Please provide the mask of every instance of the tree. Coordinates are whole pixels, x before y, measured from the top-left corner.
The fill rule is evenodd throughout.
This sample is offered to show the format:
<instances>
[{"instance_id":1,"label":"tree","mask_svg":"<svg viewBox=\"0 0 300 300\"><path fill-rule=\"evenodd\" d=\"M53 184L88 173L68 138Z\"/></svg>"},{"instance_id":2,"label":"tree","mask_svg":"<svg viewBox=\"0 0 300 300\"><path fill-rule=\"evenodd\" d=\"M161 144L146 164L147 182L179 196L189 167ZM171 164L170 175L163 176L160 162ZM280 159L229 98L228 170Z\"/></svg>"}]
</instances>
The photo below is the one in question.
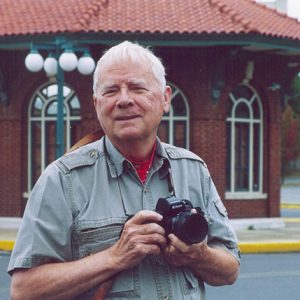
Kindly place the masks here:
<instances>
[{"instance_id":1,"label":"tree","mask_svg":"<svg viewBox=\"0 0 300 300\"><path fill-rule=\"evenodd\" d=\"M282 166L283 174L284 176L284 171L286 167L290 162L300 158L300 118L298 114L294 110L291 105L287 105L282 115L282 143L281 147L282 151Z\"/></svg>"}]
</instances>

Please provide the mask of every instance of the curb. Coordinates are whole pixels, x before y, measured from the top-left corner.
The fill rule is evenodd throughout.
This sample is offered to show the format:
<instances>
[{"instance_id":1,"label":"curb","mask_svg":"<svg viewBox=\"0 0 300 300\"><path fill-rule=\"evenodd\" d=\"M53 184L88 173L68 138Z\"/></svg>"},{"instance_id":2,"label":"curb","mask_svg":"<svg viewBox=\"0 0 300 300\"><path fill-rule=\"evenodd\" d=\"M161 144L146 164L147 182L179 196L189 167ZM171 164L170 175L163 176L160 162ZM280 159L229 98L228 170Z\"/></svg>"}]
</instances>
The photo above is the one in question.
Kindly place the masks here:
<instances>
[{"instance_id":1,"label":"curb","mask_svg":"<svg viewBox=\"0 0 300 300\"><path fill-rule=\"evenodd\" d=\"M296 203L282 203L280 206L281 209L300 209L300 204Z\"/></svg>"},{"instance_id":2,"label":"curb","mask_svg":"<svg viewBox=\"0 0 300 300\"><path fill-rule=\"evenodd\" d=\"M239 247L242 254L248 254L269 253L283 253L296 252L300 252L300 241L277 242L273 241L275 242L243 242L239 243ZM0 241L0 251L12 251L13 247L14 247L15 241L13 240L4 240Z\"/></svg>"},{"instance_id":3,"label":"curb","mask_svg":"<svg viewBox=\"0 0 300 300\"><path fill-rule=\"evenodd\" d=\"M300 223L300 218L294 218L286 217L288 218L284 218L285 223Z\"/></svg>"},{"instance_id":4,"label":"curb","mask_svg":"<svg viewBox=\"0 0 300 300\"><path fill-rule=\"evenodd\" d=\"M12 251L12 250L14 246L15 242L14 240L0 240L0 251Z\"/></svg>"},{"instance_id":5,"label":"curb","mask_svg":"<svg viewBox=\"0 0 300 300\"><path fill-rule=\"evenodd\" d=\"M287 242L257 242L251 243L245 242L239 243L239 246L242 254L247 254L268 253L283 253L296 252L300 252L300 241L289 241Z\"/></svg>"}]
</instances>

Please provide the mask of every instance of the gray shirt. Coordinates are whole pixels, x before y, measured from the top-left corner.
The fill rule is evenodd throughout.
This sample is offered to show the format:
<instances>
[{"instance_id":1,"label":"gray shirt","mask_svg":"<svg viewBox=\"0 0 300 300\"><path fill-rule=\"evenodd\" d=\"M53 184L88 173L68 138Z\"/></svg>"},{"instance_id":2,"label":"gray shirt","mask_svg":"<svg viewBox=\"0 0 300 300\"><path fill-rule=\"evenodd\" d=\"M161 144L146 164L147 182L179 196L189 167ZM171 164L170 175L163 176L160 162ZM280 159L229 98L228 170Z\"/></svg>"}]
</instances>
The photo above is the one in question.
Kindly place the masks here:
<instances>
[{"instance_id":1,"label":"gray shirt","mask_svg":"<svg viewBox=\"0 0 300 300\"><path fill-rule=\"evenodd\" d=\"M173 180L176 197L190 200L194 206L202 209L210 227L206 239L208 246L222 248L229 252L239 260L239 252L236 236L229 222L226 210L217 192L204 162L190 151L162 143L158 139L154 161L145 183L142 184L132 164L123 157L106 137L98 141L84 146L49 165L39 179L31 192L8 268L10 273L17 268L30 268L43 264L54 262L65 262L79 259L108 248L116 242L127 216L134 214L141 210L154 210L158 199L170 196L170 172ZM189 268L175 267L168 265L160 256L149 255L139 266L119 273L108 296L109 299L192 299L204 299L204 283L196 278ZM95 290L91 290L75 299L91 299Z\"/></svg>"}]
</instances>

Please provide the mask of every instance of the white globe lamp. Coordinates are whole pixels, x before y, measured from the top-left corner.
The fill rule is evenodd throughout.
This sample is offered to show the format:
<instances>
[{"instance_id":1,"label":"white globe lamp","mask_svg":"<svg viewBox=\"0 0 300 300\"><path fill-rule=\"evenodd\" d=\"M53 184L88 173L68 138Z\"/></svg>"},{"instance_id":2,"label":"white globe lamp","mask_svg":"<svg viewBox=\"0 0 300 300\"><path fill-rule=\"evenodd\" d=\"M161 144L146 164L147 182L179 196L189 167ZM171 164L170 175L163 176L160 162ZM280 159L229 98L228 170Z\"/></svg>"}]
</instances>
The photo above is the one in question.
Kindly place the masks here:
<instances>
[{"instance_id":1,"label":"white globe lamp","mask_svg":"<svg viewBox=\"0 0 300 300\"><path fill-rule=\"evenodd\" d=\"M44 63L44 70L49 77L54 76L57 74L57 66L58 62L57 61L53 56L49 55L46 59Z\"/></svg>"},{"instance_id":2,"label":"white globe lamp","mask_svg":"<svg viewBox=\"0 0 300 300\"><path fill-rule=\"evenodd\" d=\"M39 72L41 69L42 71L44 61L42 56L38 52L37 50L31 50L31 52L26 56L25 61L25 65L28 70L32 72Z\"/></svg>"},{"instance_id":3,"label":"white globe lamp","mask_svg":"<svg viewBox=\"0 0 300 300\"><path fill-rule=\"evenodd\" d=\"M84 53L79 59L78 61L77 68L80 73L84 75L91 75L95 68L95 62L92 57L91 57L89 53Z\"/></svg>"},{"instance_id":4,"label":"white globe lamp","mask_svg":"<svg viewBox=\"0 0 300 300\"><path fill-rule=\"evenodd\" d=\"M68 72L72 71L76 69L78 60L77 57L72 50L64 50L66 51L62 53L59 58L59 62L60 66L64 71Z\"/></svg>"}]
</instances>

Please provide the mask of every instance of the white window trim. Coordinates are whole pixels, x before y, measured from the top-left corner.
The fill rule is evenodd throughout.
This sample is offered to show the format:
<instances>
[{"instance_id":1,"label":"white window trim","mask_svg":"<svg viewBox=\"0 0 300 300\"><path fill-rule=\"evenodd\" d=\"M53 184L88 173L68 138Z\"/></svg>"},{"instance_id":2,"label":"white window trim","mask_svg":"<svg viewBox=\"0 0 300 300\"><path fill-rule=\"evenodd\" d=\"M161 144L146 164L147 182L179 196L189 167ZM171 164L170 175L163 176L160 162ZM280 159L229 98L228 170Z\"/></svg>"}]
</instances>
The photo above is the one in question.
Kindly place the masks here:
<instances>
[{"instance_id":1,"label":"white window trim","mask_svg":"<svg viewBox=\"0 0 300 300\"><path fill-rule=\"evenodd\" d=\"M190 118L190 113L188 101L186 97L182 91L175 85L172 83L168 82L168 85L171 86L172 90L171 102L169 114L168 116L163 116L162 121L167 121L169 125L168 139L168 143L173 145L174 143L174 122L179 121L185 121L186 123L186 133L185 131L187 149L189 149L190 145L190 137L189 139L190 126L189 122ZM184 102L186 108L186 112L187 112L185 116L174 116L174 113L172 105L172 99L176 97L177 93L181 95Z\"/></svg>"},{"instance_id":2,"label":"white window trim","mask_svg":"<svg viewBox=\"0 0 300 300\"><path fill-rule=\"evenodd\" d=\"M230 117L226 118L226 122L230 122L231 126L231 149L235 149L235 124L236 122L249 124L250 128L249 139L250 137L249 150L249 165L252 166L253 164L253 134L254 124L260 124L259 133L260 146L259 151L259 158L260 162L259 167L259 191L253 191L253 167L249 168L249 191L242 192L240 191L235 191L235 186L234 182L235 178L235 151L231 151L231 161L230 170L231 174L230 191L225 192L225 199L267 199L267 194L263 193L263 111L260 97L254 88L248 84L241 84L247 87L253 92L253 96L249 100L244 98L235 99L234 95L231 93L228 95L233 103L233 105ZM250 119L235 118L235 111L239 104L243 103L247 105L249 109L250 115ZM260 117L259 119L253 117L252 103L256 99L259 107Z\"/></svg>"},{"instance_id":3,"label":"white window trim","mask_svg":"<svg viewBox=\"0 0 300 300\"><path fill-rule=\"evenodd\" d=\"M45 111L48 106L50 102L57 98L57 95L53 95L47 98L41 91L48 86L57 83L54 81L50 81L40 86L35 92L34 92L29 104L28 111L28 152L27 177L27 190L29 191L23 193L23 198L28 198L31 190L32 182L32 153L31 149L32 141L32 123L35 121L41 123L41 174L46 167L45 148L46 148L45 131L45 125L47 121L56 121L56 116L45 116ZM81 120L81 116L70 116L70 111L67 102L75 95L75 91L71 88L66 85L64 86L70 89L70 93L66 96L64 96L64 107L66 114L64 117L64 122L66 122L66 128L70 128L71 121L77 121ZM41 117L31 116L32 107L37 96L38 96L44 100L44 104L41 113ZM70 130L66 130L66 148L69 149L70 147L71 139Z\"/></svg>"},{"instance_id":4,"label":"white window trim","mask_svg":"<svg viewBox=\"0 0 300 300\"><path fill-rule=\"evenodd\" d=\"M228 200L238 200L236 199L250 200L265 199L267 198L267 194L266 193L254 192L225 192L225 199Z\"/></svg>"}]
</instances>

